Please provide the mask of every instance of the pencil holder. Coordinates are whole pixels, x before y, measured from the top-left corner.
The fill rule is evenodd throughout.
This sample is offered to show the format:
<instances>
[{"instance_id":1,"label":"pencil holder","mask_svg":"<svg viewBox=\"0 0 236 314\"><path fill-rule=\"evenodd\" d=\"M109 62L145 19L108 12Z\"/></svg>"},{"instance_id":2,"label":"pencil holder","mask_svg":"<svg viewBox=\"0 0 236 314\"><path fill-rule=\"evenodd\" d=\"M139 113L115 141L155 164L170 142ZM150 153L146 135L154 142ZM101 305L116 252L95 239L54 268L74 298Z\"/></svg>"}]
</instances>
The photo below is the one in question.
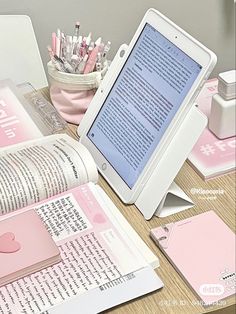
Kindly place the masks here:
<instances>
[{"instance_id":1,"label":"pencil holder","mask_svg":"<svg viewBox=\"0 0 236 314\"><path fill-rule=\"evenodd\" d=\"M50 94L51 100L53 104L58 111L61 116L67 121L74 124L79 124L104 76L108 68L108 63L106 62L104 66L102 71L98 71L92 72L88 74L74 74L57 71L51 61L47 65L48 69L50 88Z\"/></svg>"}]
</instances>

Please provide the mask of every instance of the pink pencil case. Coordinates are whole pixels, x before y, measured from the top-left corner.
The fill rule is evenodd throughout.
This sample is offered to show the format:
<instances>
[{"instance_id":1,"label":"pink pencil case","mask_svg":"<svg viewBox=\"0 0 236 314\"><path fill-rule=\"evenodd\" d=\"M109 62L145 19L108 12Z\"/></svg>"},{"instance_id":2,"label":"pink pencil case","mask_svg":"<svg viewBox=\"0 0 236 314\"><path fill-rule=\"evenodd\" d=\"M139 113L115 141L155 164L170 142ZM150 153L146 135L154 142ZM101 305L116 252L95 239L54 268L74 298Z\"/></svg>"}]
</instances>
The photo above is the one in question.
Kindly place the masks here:
<instances>
[{"instance_id":1,"label":"pink pencil case","mask_svg":"<svg viewBox=\"0 0 236 314\"><path fill-rule=\"evenodd\" d=\"M151 230L151 236L156 243L164 253L176 269L190 285L198 296L202 299L205 305L209 305L227 297L235 293L235 285L236 281L235 272L235 235L225 223L216 215L214 211L208 211L199 215L160 227Z\"/></svg>"},{"instance_id":2,"label":"pink pencil case","mask_svg":"<svg viewBox=\"0 0 236 314\"><path fill-rule=\"evenodd\" d=\"M67 121L74 124L79 124L89 105L95 93L107 71L109 65L106 63L102 71L97 71L86 74L78 74L66 73L56 70L51 61L47 64L48 70L50 86L50 94L51 100L53 104L61 116Z\"/></svg>"}]
</instances>

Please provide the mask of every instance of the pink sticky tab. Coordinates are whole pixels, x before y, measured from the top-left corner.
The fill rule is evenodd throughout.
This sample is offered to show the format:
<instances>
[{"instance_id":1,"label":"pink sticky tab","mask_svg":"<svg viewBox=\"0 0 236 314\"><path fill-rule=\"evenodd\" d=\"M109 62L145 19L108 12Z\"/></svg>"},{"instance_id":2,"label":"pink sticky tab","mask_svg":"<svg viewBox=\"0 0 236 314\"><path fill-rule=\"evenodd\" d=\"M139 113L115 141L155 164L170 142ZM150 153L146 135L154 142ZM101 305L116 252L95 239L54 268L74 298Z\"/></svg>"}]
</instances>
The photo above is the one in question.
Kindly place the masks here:
<instances>
[{"instance_id":1,"label":"pink sticky tab","mask_svg":"<svg viewBox=\"0 0 236 314\"><path fill-rule=\"evenodd\" d=\"M20 250L21 248L21 244L16 241L15 240L15 236L13 233L9 232L0 235L0 253L14 253Z\"/></svg>"}]
</instances>

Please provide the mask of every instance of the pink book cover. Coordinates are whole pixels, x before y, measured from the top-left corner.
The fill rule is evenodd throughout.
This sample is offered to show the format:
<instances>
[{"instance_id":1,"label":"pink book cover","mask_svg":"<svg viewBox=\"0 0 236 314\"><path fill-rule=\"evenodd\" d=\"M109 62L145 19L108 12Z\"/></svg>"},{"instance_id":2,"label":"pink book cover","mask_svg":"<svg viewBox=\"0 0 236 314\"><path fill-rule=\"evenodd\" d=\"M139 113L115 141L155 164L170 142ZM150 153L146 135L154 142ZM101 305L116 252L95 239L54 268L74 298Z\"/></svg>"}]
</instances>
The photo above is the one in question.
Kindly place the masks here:
<instances>
[{"instance_id":1,"label":"pink book cover","mask_svg":"<svg viewBox=\"0 0 236 314\"><path fill-rule=\"evenodd\" d=\"M26 101L14 85L11 80L2 80L0 83L0 148L7 146L12 145L37 138L44 136L33 121L30 116L24 108L22 104Z\"/></svg>"},{"instance_id":2,"label":"pink book cover","mask_svg":"<svg viewBox=\"0 0 236 314\"><path fill-rule=\"evenodd\" d=\"M207 127L203 132L198 141L195 145L193 149L188 158L188 160L203 179L209 179L226 173L231 172L235 169L235 153L236 137L233 137L222 140L218 139ZM213 95L217 93L218 87L218 79L213 79L206 82L196 101L199 109L201 111L209 118L211 107L211 100Z\"/></svg>"},{"instance_id":3,"label":"pink book cover","mask_svg":"<svg viewBox=\"0 0 236 314\"><path fill-rule=\"evenodd\" d=\"M151 236L167 257L176 269L190 285L198 296L202 299L205 305L209 305L234 294L236 289L235 260L235 235L227 225L218 217L214 211L208 211L199 215L160 227L151 230Z\"/></svg>"},{"instance_id":4,"label":"pink book cover","mask_svg":"<svg viewBox=\"0 0 236 314\"><path fill-rule=\"evenodd\" d=\"M0 286L1 286L41 269L47 267L53 263L60 261L60 253L55 243L52 239L44 224L38 215L34 210L29 210L29 211L15 215L9 218L4 219L0 221Z\"/></svg>"}]
</instances>

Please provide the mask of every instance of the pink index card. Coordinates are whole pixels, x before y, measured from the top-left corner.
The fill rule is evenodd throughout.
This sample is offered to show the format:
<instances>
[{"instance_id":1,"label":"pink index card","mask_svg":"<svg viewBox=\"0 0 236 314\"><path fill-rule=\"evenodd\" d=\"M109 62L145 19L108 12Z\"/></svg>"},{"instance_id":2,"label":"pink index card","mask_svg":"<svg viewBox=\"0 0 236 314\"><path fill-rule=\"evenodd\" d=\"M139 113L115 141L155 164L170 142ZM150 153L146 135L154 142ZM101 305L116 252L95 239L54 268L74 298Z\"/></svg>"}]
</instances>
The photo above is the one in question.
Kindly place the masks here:
<instances>
[{"instance_id":1,"label":"pink index card","mask_svg":"<svg viewBox=\"0 0 236 314\"><path fill-rule=\"evenodd\" d=\"M151 236L171 262L176 269L184 278L188 282L195 292L203 301L207 305L211 304L234 294L235 290L235 235L227 225L217 216L215 212L211 210L196 216L160 227L151 230Z\"/></svg>"}]
</instances>

